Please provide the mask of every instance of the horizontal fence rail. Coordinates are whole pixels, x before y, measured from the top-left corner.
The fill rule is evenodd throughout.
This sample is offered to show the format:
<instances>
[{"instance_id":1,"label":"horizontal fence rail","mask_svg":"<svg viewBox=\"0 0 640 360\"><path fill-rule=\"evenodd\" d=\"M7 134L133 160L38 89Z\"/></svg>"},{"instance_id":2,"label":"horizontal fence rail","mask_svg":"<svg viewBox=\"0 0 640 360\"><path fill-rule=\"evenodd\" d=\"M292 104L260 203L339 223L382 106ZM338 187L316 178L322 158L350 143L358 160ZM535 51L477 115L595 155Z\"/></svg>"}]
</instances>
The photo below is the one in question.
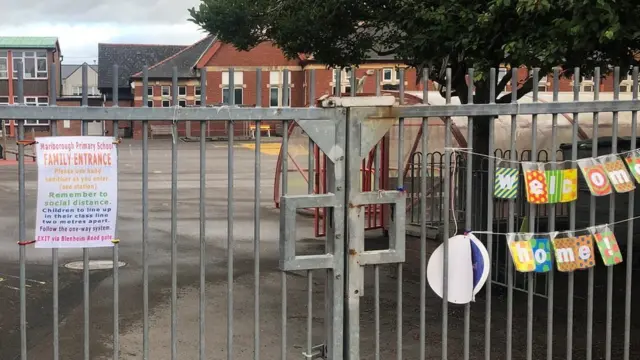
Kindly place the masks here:
<instances>
[{"instance_id":1,"label":"horizontal fence rail","mask_svg":"<svg viewBox=\"0 0 640 360\"><path fill-rule=\"evenodd\" d=\"M634 240L638 213L634 191L594 197L581 179L576 202L534 205L527 202L521 162L544 162L549 170L576 168L578 159L633 150L637 147L638 68L632 69L632 99L620 100L620 68L614 68L614 100L600 100L600 70L595 69L594 100L580 100L580 81L573 82L573 102L559 101L559 71L553 72L553 102L539 102L539 89L534 86L532 103L521 103L514 93L509 104L452 104L450 79L444 86L442 104L430 104L428 71L421 78L421 104L406 105L405 72L400 68L398 89L390 92L400 103L382 111L374 106L315 107L315 86L308 86L311 107L235 107L234 91L229 92L228 104L210 106L206 95L207 71L201 70L199 107L148 108L148 91L142 93L142 108L88 106L87 65L83 66L83 93L80 107L58 106L54 95L46 106L28 106L25 101L25 83L19 63L15 105L0 106L5 165L0 167L7 214L18 214L0 222L19 241L17 256L6 254L7 269L0 272L0 295L13 299L3 317L20 331L0 336L0 358L85 359L101 358L188 359L371 359L635 359L640 357L640 342L634 337L638 316L632 308L634 290ZM68 122L81 124L81 135L88 135L89 121L111 121L110 134L117 138L123 121L140 123L141 141L123 139L118 145L118 241L112 249L53 250L31 249L38 173L29 159L38 156L26 130L33 120L49 121L47 134L57 138ZM589 270L564 273L555 269L543 274L515 272L505 233L573 232L608 223L616 237L625 260L622 265L605 267L600 260ZM436 296L427 268L433 253L442 251L441 284L456 276L448 261L452 235L475 233L490 256L488 281L472 303L454 304L448 285ZM497 168L520 169L516 198L499 200L492 195ZM486 154L477 153L474 134L480 121L489 121ZM181 141L177 126L185 122L199 131L197 142ZM227 137L216 143L204 136L210 124L223 124ZM171 141L149 139L154 125L162 120ZM174 67L171 83L171 104L178 104L179 71ZM260 130L268 122L277 122L283 133L271 139ZM283 70L282 104L290 104L289 70ZM350 72L350 96L358 96L356 73ZM110 270L93 270L94 261L108 259ZM12 122L18 127L10 148L6 131ZM492 98L496 97L496 69L489 73ZM376 94L381 95L382 71L376 69ZM254 129L250 141L235 135L244 129ZM511 88L519 87L518 69L512 69ZM65 266L78 259L82 270L77 274ZM336 95L341 96L342 75L335 73ZM601 142L603 136L625 137L624 141ZM316 223L300 214L303 209L316 214ZM143 68L143 90L149 86L148 68ZM229 68L229 88L234 89L234 68ZM269 73L256 69L256 84ZM263 88L255 91L256 103L261 105ZM114 85L112 104L118 104L118 87ZM530 73L535 84L541 75L536 68ZM277 186L276 209L269 194ZM11 165L7 154L15 154L17 169ZM605 127L601 116L613 114ZM309 80L314 84L316 72L311 70ZM621 120L624 113L631 113L630 121ZM525 137L532 146L517 144ZM112 70L117 85L119 67ZM473 82L467 96L473 99ZM495 145L506 140L507 148Z\"/></svg>"}]
</instances>

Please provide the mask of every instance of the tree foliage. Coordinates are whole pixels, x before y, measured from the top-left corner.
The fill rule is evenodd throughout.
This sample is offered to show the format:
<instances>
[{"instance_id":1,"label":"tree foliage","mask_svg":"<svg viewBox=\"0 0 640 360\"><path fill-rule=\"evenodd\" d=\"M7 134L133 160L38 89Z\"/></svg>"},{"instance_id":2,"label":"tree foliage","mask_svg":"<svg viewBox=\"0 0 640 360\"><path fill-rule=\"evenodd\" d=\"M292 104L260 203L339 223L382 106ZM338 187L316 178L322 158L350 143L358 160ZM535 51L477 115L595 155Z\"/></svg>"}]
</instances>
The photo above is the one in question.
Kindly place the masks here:
<instances>
[{"instance_id":1,"label":"tree foliage","mask_svg":"<svg viewBox=\"0 0 640 360\"><path fill-rule=\"evenodd\" d=\"M400 60L420 70L428 68L430 77L443 85L446 81L444 68L452 68L452 90L466 103L467 86L465 75L468 68L475 68L476 102L489 103L489 68L502 66L540 68L541 74L551 73L553 67L560 66L567 70L562 74L571 75L573 67L580 67L583 74L590 74L596 66L606 70L612 64L627 70L640 50L640 0L356 0L201 0L199 7L190 10L191 20L224 42L233 44L241 50L248 50L264 41L272 41L291 59L302 53L313 55L315 59L330 66L356 66L363 63L373 53L380 55L393 54ZM532 88L532 80L528 78L520 87L518 98ZM509 79L509 74L497 85L496 94L501 93ZM511 99L508 93L495 101L502 102Z\"/></svg>"}]
</instances>

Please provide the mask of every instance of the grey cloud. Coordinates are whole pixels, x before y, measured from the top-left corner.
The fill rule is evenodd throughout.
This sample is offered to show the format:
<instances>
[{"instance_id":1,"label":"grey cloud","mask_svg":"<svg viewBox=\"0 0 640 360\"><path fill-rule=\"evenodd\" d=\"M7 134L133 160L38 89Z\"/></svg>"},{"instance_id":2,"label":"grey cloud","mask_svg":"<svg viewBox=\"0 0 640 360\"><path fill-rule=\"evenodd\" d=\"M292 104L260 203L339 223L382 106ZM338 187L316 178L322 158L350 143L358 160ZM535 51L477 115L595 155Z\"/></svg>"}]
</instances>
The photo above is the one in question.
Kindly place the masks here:
<instances>
[{"instance_id":1,"label":"grey cloud","mask_svg":"<svg viewBox=\"0 0 640 360\"><path fill-rule=\"evenodd\" d=\"M113 23L130 25L151 24L181 24L186 22L189 16L188 9L199 4L199 0L0 0L0 9L2 9L2 25L17 25L24 26L26 22L45 22L56 23L61 22L73 24L77 22L88 23Z\"/></svg>"}]
</instances>

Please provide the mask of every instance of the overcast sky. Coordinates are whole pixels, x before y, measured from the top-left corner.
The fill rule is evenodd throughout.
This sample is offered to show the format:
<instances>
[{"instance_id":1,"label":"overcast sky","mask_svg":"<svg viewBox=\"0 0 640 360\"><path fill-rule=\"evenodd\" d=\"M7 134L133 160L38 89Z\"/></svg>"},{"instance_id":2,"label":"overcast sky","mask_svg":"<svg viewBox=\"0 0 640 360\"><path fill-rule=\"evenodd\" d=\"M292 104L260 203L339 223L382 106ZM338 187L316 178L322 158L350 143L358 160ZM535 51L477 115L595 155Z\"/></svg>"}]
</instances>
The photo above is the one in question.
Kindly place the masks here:
<instances>
[{"instance_id":1,"label":"overcast sky","mask_svg":"<svg viewBox=\"0 0 640 360\"><path fill-rule=\"evenodd\" d=\"M198 5L199 0L0 0L2 19L0 23L0 36L55 36L59 38L62 53L64 57L64 63L69 64L97 61L98 51L97 43L131 43L188 45L200 39L206 35L195 25L187 21L189 15L187 9Z\"/></svg>"}]
</instances>

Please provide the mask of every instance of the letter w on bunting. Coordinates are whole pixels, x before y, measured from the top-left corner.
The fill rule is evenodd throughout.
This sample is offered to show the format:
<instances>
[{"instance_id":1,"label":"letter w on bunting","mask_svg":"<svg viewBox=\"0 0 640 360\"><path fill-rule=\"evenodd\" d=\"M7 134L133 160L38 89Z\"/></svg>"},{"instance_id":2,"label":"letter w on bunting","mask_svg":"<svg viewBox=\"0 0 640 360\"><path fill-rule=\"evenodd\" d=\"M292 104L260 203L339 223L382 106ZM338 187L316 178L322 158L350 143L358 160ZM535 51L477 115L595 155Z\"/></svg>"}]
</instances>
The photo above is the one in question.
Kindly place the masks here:
<instances>
[{"instance_id":1,"label":"letter w on bunting","mask_svg":"<svg viewBox=\"0 0 640 360\"><path fill-rule=\"evenodd\" d=\"M518 180L519 170L516 168L507 168L497 167L496 172L494 184L494 197L498 198L507 199L512 199L516 197L518 190Z\"/></svg>"}]
</instances>

